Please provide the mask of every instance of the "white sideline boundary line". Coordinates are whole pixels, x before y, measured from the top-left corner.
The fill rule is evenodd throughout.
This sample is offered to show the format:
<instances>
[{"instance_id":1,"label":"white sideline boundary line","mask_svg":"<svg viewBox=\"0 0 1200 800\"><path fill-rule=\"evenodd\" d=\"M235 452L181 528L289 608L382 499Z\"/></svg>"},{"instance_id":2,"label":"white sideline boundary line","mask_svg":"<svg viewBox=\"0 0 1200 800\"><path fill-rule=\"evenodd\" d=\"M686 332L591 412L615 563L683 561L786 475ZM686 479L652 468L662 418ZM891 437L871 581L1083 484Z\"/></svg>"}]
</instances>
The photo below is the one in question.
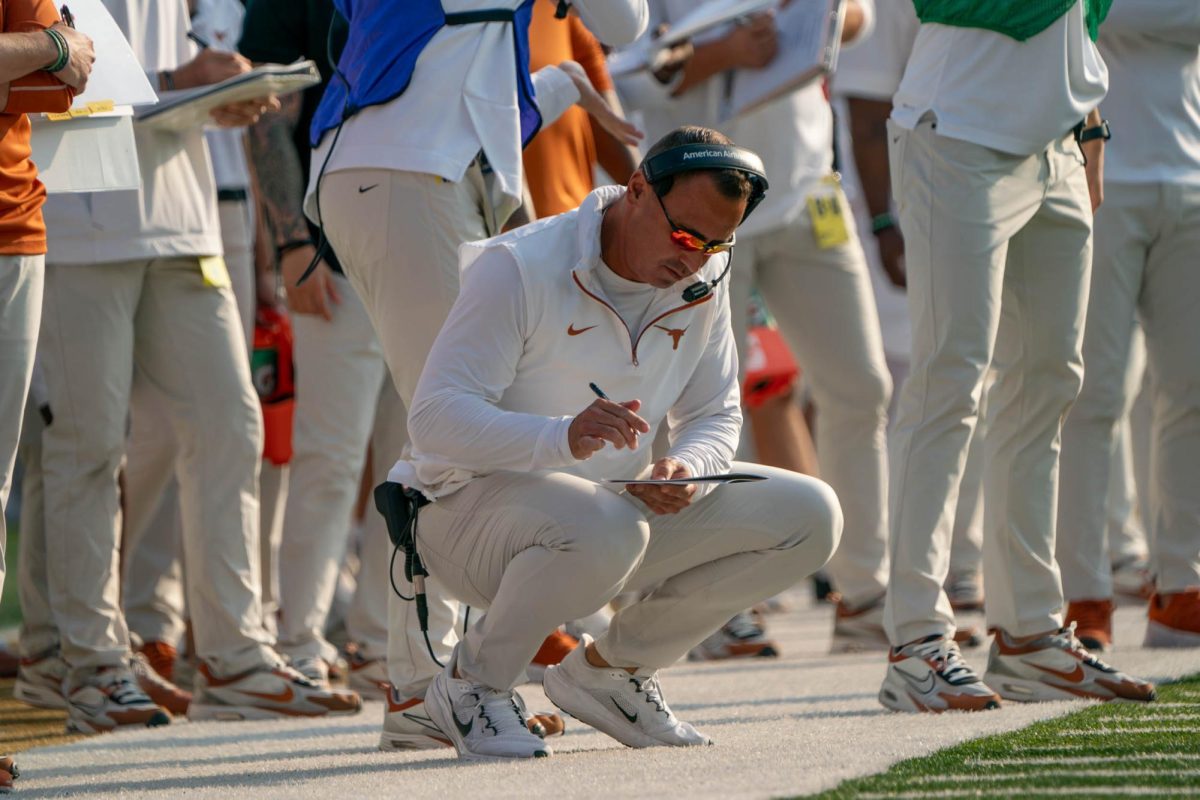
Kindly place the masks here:
<instances>
[{"instance_id":1,"label":"white sideline boundary line","mask_svg":"<svg viewBox=\"0 0 1200 800\"><path fill-rule=\"evenodd\" d=\"M1200 733L1200 727L1195 726L1183 727L1132 727L1123 726L1119 727L1101 727L1078 731L1060 731L1056 735L1063 738L1103 735L1126 734L1145 734Z\"/></svg>"},{"instance_id":2,"label":"white sideline boundary line","mask_svg":"<svg viewBox=\"0 0 1200 800\"><path fill-rule=\"evenodd\" d=\"M1090 787L1041 787L1036 789L1036 794L1042 796L1083 796L1087 797L1102 796L1179 796L1182 787L1088 786ZM955 790L910 792L900 790L893 792L871 793L861 793L856 796L862 800L896 800L902 798L916 800L931 798L979 797L979 792L972 789L959 789ZM1032 791L1027 787L1017 787L1009 788L989 787L988 796L1020 797L1029 795Z\"/></svg>"},{"instance_id":3,"label":"white sideline boundary line","mask_svg":"<svg viewBox=\"0 0 1200 800\"><path fill-rule=\"evenodd\" d=\"M1200 754L1183 752L1174 753L1150 753L1138 755L1091 756L1070 756L1058 758L980 758L968 759L964 763L969 765L990 766L1078 765L1133 761L1200 761Z\"/></svg>"},{"instance_id":4,"label":"white sideline boundary line","mask_svg":"<svg viewBox=\"0 0 1200 800\"><path fill-rule=\"evenodd\" d=\"M1075 780L1083 780L1095 777L1147 777L1151 776L1178 777L1200 777L1200 769L1162 771L1161 769L1140 769L1130 770L1108 769L1090 769L1085 772L1068 772L1041 771L992 774L960 773L948 773L944 775L925 775L906 779L912 783L937 783L955 781L988 781L997 782L1049 778Z\"/></svg>"}]
</instances>

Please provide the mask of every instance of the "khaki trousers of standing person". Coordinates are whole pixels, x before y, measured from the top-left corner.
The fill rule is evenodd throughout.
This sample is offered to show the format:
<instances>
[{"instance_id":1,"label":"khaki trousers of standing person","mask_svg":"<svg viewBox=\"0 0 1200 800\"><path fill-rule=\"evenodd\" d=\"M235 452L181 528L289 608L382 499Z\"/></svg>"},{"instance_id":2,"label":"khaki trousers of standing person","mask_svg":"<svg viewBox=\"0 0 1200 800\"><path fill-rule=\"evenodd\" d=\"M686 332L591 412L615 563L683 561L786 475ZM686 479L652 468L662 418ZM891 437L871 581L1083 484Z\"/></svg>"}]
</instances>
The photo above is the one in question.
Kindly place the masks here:
<instances>
[{"instance_id":1,"label":"khaki trousers of standing person","mask_svg":"<svg viewBox=\"0 0 1200 800\"><path fill-rule=\"evenodd\" d=\"M5 575L6 524L4 514L8 501L16 455L20 439L24 407L30 386L42 307L44 272L44 256L0 255L0 590L3 586Z\"/></svg>"},{"instance_id":2,"label":"khaki trousers of standing person","mask_svg":"<svg viewBox=\"0 0 1200 800\"><path fill-rule=\"evenodd\" d=\"M826 567L838 590L852 607L881 597L887 582L887 416L891 386L867 264L850 215L845 216L850 240L834 248L820 249L816 244L808 211L798 220L785 228L748 238L737 246L730 278L732 323L740 352L744 352L747 323L747 307L751 288L756 285L803 370L817 407L815 435L822 475L841 498L846 528L840 547Z\"/></svg>"},{"instance_id":3,"label":"khaki trousers of standing person","mask_svg":"<svg viewBox=\"0 0 1200 800\"><path fill-rule=\"evenodd\" d=\"M1196 265L1200 247L1200 186L1159 183L1138 184L1108 183L1096 221L1096 255L1083 352L1086 370L1082 391L1064 426L1063 439L1062 490L1059 506L1064 583L1070 599L1104 599L1112 594L1106 530L1106 500L1118 424L1130 402L1127 369L1134 326L1139 317L1144 328L1153 405L1150 517L1151 566L1159 592L1175 592L1200 586L1200 272Z\"/></svg>"},{"instance_id":4,"label":"khaki trousers of standing person","mask_svg":"<svg viewBox=\"0 0 1200 800\"><path fill-rule=\"evenodd\" d=\"M187 618L185 576L182 560L182 538L178 486L175 471L180 446L172 431L165 404L153 385L135 381L131 396L131 422L124 474L124 503L122 604L130 631L144 641L162 641L178 647L183 637ZM246 200L228 200L218 203L225 260L248 354L252 349L256 301L254 251L253 210ZM278 542L282 527L283 497L286 493L286 469L264 461L259 468L259 556L264 624L272 631L278 608Z\"/></svg>"},{"instance_id":5,"label":"khaki trousers of standing person","mask_svg":"<svg viewBox=\"0 0 1200 800\"><path fill-rule=\"evenodd\" d=\"M456 656L462 678L497 689L509 689L524 679L525 670L547 634L560 624L595 612L619 592L650 590L639 602L618 611L596 645L602 657L614 665L650 671L670 666L735 614L790 587L821 567L836 549L843 524L836 494L820 480L770 467L734 461L732 470L768 475L766 482L721 486L675 515L655 515L629 496L567 473L496 473L482 477L421 510L417 529L418 549L428 569L455 597L486 613L474 616Z\"/></svg>"},{"instance_id":6,"label":"khaki trousers of standing person","mask_svg":"<svg viewBox=\"0 0 1200 800\"><path fill-rule=\"evenodd\" d=\"M63 655L78 677L94 668L119 664L127 655L127 631L119 603L117 552L120 518L116 477L123 458L132 381L148 381L161 395L180 448L178 470L189 605L195 625L197 652L220 675L230 675L275 663L270 637L264 628L260 603L257 482L262 425L232 291L205 285L195 256L93 265L48 265L42 356L54 421L42 436L47 550L51 604L61 634Z\"/></svg>"},{"instance_id":7,"label":"khaki trousers of standing person","mask_svg":"<svg viewBox=\"0 0 1200 800\"><path fill-rule=\"evenodd\" d=\"M20 653L23 657L34 658L59 649L60 636L52 614L48 583L45 535L43 479L41 462L42 438L45 422L39 410L35 408L31 398L26 407L18 454L22 469L20 528L21 532L21 544L18 555L18 594L21 611L21 624L19 634Z\"/></svg>"},{"instance_id":8,"label":"khaki trousers of standing person","mask_svg":"<svg viewBox=\"0 0 1200 800\"><path fill-rule=\"evenodd\" d=\"M465 242L482 239L497 232L478 161L458 183L429 174L377 169L343 170L326 175L319 183L320 211L327 236L355 290L361 298L377 334L390 375L406 408L411 403L421 369L459 291L458 247ZM421 695L438 668L427 652L412 603L402 601L389 592L389 679L401 697ZM426 583L430 611L429 638L437 659L445 663L458 639L454 626L459 605L433 580Z\"/></svg>"},{"instance_id":9,"label":"khaki trousers of standing person","mask_svg":"<svg viewBox=\"0 0 1200 800\"><path fill-rule=\"evenodd\" d=\"M323 636L350 534L351 518L369 443L375 447L374 480L382 482L407 442L406 412L389 377L381 348L361 299L343 275L332 276L342 302L332 307L332 321L308 313L292 315L296 362L296 398L290 483L280 555L280 575L283 613L280 626L279 649L289 657L319 656L332 664L338 652ZM382 517L369 502L364 526L365 550L359 585L346 622L353 641L363 644L358 637L363 634L372 657L383 657L381 647L386 640L387 577L389 542Z\"/></svg>"},{"instance_id":10,"label":"khaki trousers of standing person","mask_svg":"<svg viewBox=\"0 0 1200 800\"><path fill-rule=\"evenodd\" d=\"M956 624L943 585L949 566L952 520L968 446L988 365L996 369L996 381L988 395L988 425L984 457L985 530L984 561L987 623L1022 637L1061 626L1062 590L1054 553L1060 423L1078 392L1082 375L1081 345L1091 258L1091 211L1082 155L1070 134L1031 156L1018 156L942 136L927 119L910 132L889 122L891 174L905 240L913 337L913 370L902 391L892 449L891 484L892 563L884 623L895 646L934 634L952 636Z\"/></svg>"}]
</instances>

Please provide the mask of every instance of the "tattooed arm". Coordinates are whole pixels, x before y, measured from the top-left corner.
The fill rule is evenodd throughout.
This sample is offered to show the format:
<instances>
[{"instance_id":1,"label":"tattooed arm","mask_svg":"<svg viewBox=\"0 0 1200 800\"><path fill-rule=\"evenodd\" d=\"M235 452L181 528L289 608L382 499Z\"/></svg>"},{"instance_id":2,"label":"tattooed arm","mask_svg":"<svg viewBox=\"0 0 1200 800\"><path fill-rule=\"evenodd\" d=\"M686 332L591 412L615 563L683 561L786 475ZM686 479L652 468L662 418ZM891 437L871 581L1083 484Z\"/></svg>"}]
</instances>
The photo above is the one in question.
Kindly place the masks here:
<instances>
[{"instance_id":1,"label":"tattooed arm","mask_svg":"<svg viewBox=\"0 0 1200 800\"><path fill-rule=\"evenodd\" d=\"M282 107L279 111L264 114L260 121L249 128L249 144L251 167L256 179L257 193L274 236L274 247L285 250L278 259L289 308L293 313L319 315L327 320L332 318L333 305L341 301L329 267L322 262L303 285L297 286L297 282L315 255L315 246L302 209L305 187L301 162L293 137L301 113L302 93L296 93L281 99Z\"/></svg>"}]
</instances>

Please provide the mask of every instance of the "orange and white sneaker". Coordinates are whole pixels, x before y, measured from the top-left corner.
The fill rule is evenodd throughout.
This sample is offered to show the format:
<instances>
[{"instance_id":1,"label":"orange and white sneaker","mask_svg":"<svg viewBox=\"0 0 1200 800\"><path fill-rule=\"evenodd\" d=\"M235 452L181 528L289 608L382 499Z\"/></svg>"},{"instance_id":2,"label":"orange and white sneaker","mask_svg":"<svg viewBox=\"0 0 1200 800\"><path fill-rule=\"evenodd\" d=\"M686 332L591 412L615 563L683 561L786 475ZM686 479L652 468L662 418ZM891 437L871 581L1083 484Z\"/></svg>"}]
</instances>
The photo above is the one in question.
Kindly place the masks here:
<instances>
[{"instance_id":1,"label":"orange and white sneaker","mask_svg":"<svg viewBox=\"0 0 1200 800\"><path fill-rule=\"evenodd\" d=\"M1089 653L1074 634L1074 623L1064 628L1041 635L1019 639L1010 636L1001 629L993 629L994 639L984 680L1006 700L1023 701L1044 701L1070 699L1080 697L1107 700L1119 699L1145 702L1154 700L1156 695L1154 684L1124 674Z\"/></svg>"},{"instance_id":2,"label":"orange and white sneaker","mask_svg":"<svg viewBox=\"0 0 1200 800\"><path fill-rule=\"evenodd\" d=\"M885 595L882 594L868 602L852 606L843 599L837 601L830 653L844 653L874 651L882 652L888 650L890 646L883 624L883 614Z\"/></svg>"},{"instance_id":3,"label":"orange and white sneaker","mask_svg":"<svg viewBox=\"0 0 1200 800\"><path fill-rule=\"evenodd\" d=\"M702 661L747 658L773 658L779 656L779 646L767 636L764 629L749 612L743 612L734 616L728 622L690 651L688 655L688 661Z\"/></svg>"},{"instance_id":4,"label":"orange and white sneaker","mask_svg":"<svg viewBox=\"0 0 1200 800\"><path fill-rule=\"evenodd\" d=\"M67 731L91 734L132 727L155 727L171 723L171 716L147 696L127 666L98 668L79 681L67 680L66 695L68 706Z\"/></svg>"},{"instance_id":5,"label":"orange and white sneaker","mask_svg":"<svg viewBox=\"0 0 1200 800\"><path fill-rule=\"evenodd\" d=\"M559 664L579 643L579 639L559 628L550 634L543 642L526 671L527 678L533 682L540 683L548 667Z\"/></svg>"},{"instance_id":6,"label":"orange and white sneaker","mask_svg":"<svg viewBox=\"0 0 1200 800\"><path fill-rule=\"evenodd\" d=\"M1076 627L1076 636L1086 649L1093 652L1101 652L1112 646L1112 623L1114 604L1112 599L1080 600L1070 601L1065 616L1065 622L1069 624L1074 623Z\"/></svg>"},{"instance_id":7,"label":"orange and white sneaker","mask_svg":"<svg viewBox=\"0 0 1200 800\"><path fill-rule=\"evenodd\" d=\"M402 697L392 685L388 684L384 721L378 749L386 751L397 750L422 750L453 746L451 741L429 717L424 708L424 694L413 697Z\"/></svg>"},{"instance_id":8,"label":"orange and white sneaker","mask_svg":"<svg viewBox=\"0 0 1200 800\"><path fill-rule=\"evenodd\" d=\"M1144 641L1145 647L1200 647L1200 587L1195 587L1181 592L1154 594L1150 599L1148 611L1149 620Z\"/></svg>"},{"instance_id":9,"label":"orange and white sneaker","mask_svg":"<svg viewBox=\"0 0 1200 800\"><path fill-rule=\"evenodd\" d=\"M150 640L142 643L134 648L143 655L148 663L160 676L168 681L174 681L174 669L178 654L177 648L169 643L158 640Z\"/></svg>"},{"instance_id":10,"label":"orange and white sneaker","mask_svg":"<svg viewBox=\"0 0 1200 800\"><path fill-rule=\"evenodd\" d=\"M22 658L19 663L17 677L13 687L13 698L33 707L52 709L67 709L67 703L63 686L69 670L58 650L54 649L35 657Z\"/></svg>"},{"instance_id":11,"label":"orange and white sneaker","mask_svg":"<svg viewBox=\"0 0 1200 800\"><path fill-rule=\"evenodd\" d=\"M357 693L320 687L289 666L262 667L225 679L214 675L206 663L202 662L197 669L193 699L188 712L189 720L257 720L284 717L311 717L355 714L362 710L362 701Z\"/></svg>"},{"instance_id":12,"label":"orange and white sneaker","mask_svg":"<svg viewBox=\"0 0 1200 800\"><path fill-rule=\"evenodd\" d=\"M131 662L131 669L138 682L139 686L153 702L177 716L186 715L192 698L191 693L180 688L165 678L154 669L144 654L140 652L134 652Z\"/></svg>"},{"instance_id":13,"label":"orange and white sneaker","mask_svg":"<svg viewBox=\"0 0 1200 800\"><path fill-rule=\"evenodd\" d=\"M895 711L940 713L949 710L977 711L1000 708L1000 697L984 683L962 657L957 642L950 638L935 634L922 639L890 650L888 669L878 697L882 705Z\"/></svg>"},{"instance_id":14,"label":"orange and white sneaker","mask_svg":"<svg viewBox=\"0 0 1200 800\"><path fill-rule=\"evenodd\" d=\"M385 659L368 657L360 648L351 646L347 649L348 681L349 688L357 692L366 699L383 700L387 697L390 687Z\"/></svg>"}]
</instances>

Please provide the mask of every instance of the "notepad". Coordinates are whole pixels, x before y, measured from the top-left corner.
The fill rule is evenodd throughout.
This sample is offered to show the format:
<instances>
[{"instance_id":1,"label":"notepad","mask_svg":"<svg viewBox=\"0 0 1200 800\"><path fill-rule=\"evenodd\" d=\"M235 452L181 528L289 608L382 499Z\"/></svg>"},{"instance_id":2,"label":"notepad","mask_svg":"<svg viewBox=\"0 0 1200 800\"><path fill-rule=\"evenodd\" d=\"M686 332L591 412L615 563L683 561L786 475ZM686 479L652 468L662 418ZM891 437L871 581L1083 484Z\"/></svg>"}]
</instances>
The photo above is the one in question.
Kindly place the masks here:
<instances>
[{"instance_id":1,"label":"notepad","mask_svg":"<svg viewBox=\"0 0 1200 800\"><path fill-rule=\"evenodd\" d=\"M730 473L726 474L712 475L672 479L606 479L604 483L628 485L688 485L698 483L742 483L766 480L768 476L745 473Z\"/></svg>"},{"instance_id":2,"label":"notepad","mask_svg":"<svg viewBox=\"0 0 1200 800\"><path fill-rule=\"evenodd\" d=\"M843 21L839 0L792 0L789 4L778 11L776 16L779 50L772 62L762 69L739 69L734 71L727 94L720 109L721 120L725 121L747 113L835 71Z\"/></svg>"},{"instance_id":3,"label":"notepad","mask_svg":"<svg viewBox=\"0 0 1200 800\"><path fill-rule=\"evenodd\" d=\"M141 111L136 116L136 123L154 129L180 132L200 128L212 122L211 113L214 109L230 104L265 97L269 95L285 96L319 84L321 80L316 64L310 59L287 65L273 64L262 65L250 71L218 83L189 90L163 93L158 105Z\"/></svg>"},{"instance_id":4,"label":"notepad","mask_svg":"<svg viewBox=\"0 0 1200 800\"><path fill-rule=\"evenodd\" d=\"M628 47L613 54L608 58L607 67L611 75L615 77L636 72L643 69L657 69L662 65L655 62L662 50L747 16L764 11L776 5L779 0L724 0L704 4L676 20L662 35L656 38L647 37Z\"/></svg>"}]
</instances>

